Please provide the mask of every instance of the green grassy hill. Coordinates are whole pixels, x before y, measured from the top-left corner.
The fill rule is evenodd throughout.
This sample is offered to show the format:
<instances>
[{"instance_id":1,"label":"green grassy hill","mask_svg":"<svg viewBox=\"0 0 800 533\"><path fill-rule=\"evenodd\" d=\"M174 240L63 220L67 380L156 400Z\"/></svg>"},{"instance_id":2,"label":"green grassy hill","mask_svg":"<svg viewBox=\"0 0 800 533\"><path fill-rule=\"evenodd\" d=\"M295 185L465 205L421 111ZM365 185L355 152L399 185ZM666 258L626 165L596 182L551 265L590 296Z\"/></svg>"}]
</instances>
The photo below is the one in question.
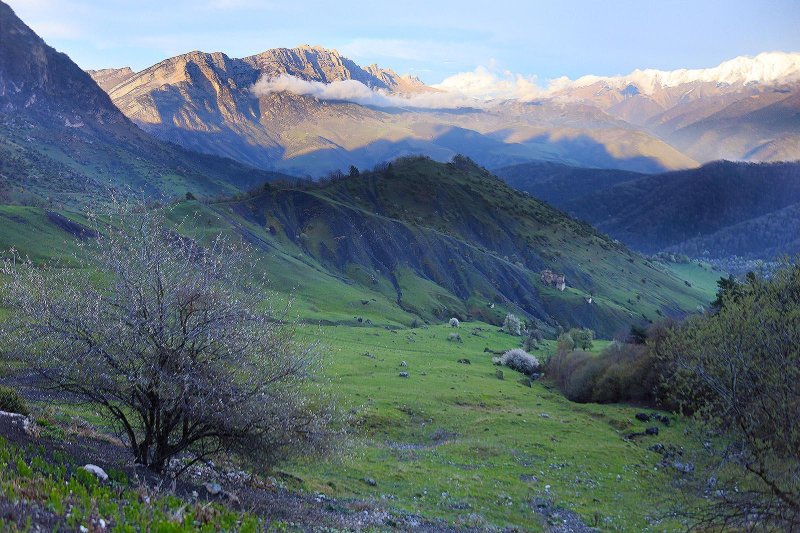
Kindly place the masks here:
<instances>
[{"instance_id":1,"label":"green grassy hill","mask_svg":"<svg viewBox=\"0 0 800 533\"><path fill-rule=\"evenodd\" d=\"M291 187L266 187L263 192L244 200L212 204L208 207L234 223L247 228L254 240L267 246L296 250L328 269L383 296L409 312L432 322L454 316L499 322L510 309L524 314L551 329L579 325L594 328L607 336L631 323L682 313L706 302L704 296L675 275L662 270L596 230L539 201L512 189L483 169L462 158L458 163L442 164L423 158L398 159L389 168L313 186ZM562 292L540 280L543 269L565 274L567 289Z\"/></svg>"},{"instance_id":2,"label":"green grassy hill","mask_svg":"<svg viewBox=\"0 0 800 533\"><path fill-rule=\"evenodd\" d=\"M709 302L700 288L687 285L681 277L650 262L588 226L539 201L514 190L484 170L468 162L441 164L420 157L396 162L388 169L316 185L268 187L250 198L213 203L179 202L172 207L176 221L195 216L183 229L196 237L224 231L250 242L273 288L287 298L293 294L296 313L304 319L329 323L410 324L417 318L434 323L456 317L500 324L508 311L523 315L553 334L560 327L587 326L608 337L634 323L690 312ZM7 222L0 231L0 246L14 247L38 259L59 253L79 231L62 221L76 216L31 208L3 207L0 214ZM543 269L565 274L567 288L562 292L540 280Z\"/></svg>"}]
</instances>

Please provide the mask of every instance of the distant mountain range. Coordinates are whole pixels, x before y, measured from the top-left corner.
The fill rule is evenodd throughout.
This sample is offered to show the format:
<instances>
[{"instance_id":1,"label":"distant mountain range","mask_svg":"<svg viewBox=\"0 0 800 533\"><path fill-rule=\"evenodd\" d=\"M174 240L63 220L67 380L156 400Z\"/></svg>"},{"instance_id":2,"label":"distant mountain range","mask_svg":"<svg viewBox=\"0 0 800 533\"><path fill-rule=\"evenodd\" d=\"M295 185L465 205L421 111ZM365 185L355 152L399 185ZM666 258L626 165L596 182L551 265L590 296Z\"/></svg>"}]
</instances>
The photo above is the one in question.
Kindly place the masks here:
<instances>
[{"instance_id":1,"label":"distant mountain range","mask_svg":"<svg viewBox=\"0 0 800 533\"><path fill-rule=\"evenodd\" d=\"M532 163L500 169L496 172L515 188L544 199L617 238L641 252L652 253L667 251L714 259L738 256L750 259L771 260L782 254L800 254L800 163L738 163L725 161L710 163L699 168L654 175L645 175L621 171L594 169L579 169L550 164Z\"/></svg>"},{"instance_id":2,"label":"distant mountain range","mask_svg":"<svg viewBox=\"0 0 800 533\"><path fill-rule=\"evenodd\" d=\"M712 69L665 72L648 70L613 78L586 77L573 81L556 80L547 91L523 99L487 102L443 92L446 83L434 88L417 80L374 65L363 68L331 49L303 46L292 49L275 49L237 60L220 53L193 52L168 59L137 73L128 68L89 71L124 114L153 135L202 152L226 156L254 166L316 177L352 165L363 168L403 155L422 154L444 161L461 152L490 169L539 159L582 167L612 168L649 173L694 167L715 159L771 161L800 159L800 54L762 54L754 58L737 58Z\"/></svg>"}]
</instances>

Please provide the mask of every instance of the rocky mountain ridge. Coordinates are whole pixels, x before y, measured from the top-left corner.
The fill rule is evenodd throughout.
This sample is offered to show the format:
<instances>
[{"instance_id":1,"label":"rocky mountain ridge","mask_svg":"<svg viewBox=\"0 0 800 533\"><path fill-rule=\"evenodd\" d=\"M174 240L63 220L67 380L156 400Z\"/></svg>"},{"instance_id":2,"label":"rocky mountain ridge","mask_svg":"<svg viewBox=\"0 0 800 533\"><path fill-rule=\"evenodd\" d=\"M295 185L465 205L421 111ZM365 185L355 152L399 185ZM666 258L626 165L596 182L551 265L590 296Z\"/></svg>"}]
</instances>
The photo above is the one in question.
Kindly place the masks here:
<instances>
[{"instance_id":1,"label":"rocky mountain ridge","mask_svg":"<svg viewBox=\"0 0 800 533\"><path fill-rule=\"evenodd\" d=\"M712 69L665 71L647 70L613 78L586 77L567 83L536 100L495 102L490 105L476 101L474 108L439 109L432 104L417 105L415 97L438 91L415 78L373 65L364 68L333 50L305 45L294 48L277 48L237 60L221 53L190 52L161 62L136 74L123 69L91 73L125 115L155 136L203 152L226 156L262 168L275 168L301 175L317 176L353 165L363 168L403 155L423 154L443 161L463 152L492 169L538 159L571 165L651 172L695 167L700 163L723 158L768 161L800 158L799 100L798 61L785 59L783 67L774 66L779 54L732 60ZM353 99L340 83L355 83L368 93L398 95L394 109ZM306 88L293 90L290 83L278 91L258 92L251 89L260 80L274 80L284 77ZM326 87L339 89L324 97L314 93Z\"/></svg>"}]
</instances>

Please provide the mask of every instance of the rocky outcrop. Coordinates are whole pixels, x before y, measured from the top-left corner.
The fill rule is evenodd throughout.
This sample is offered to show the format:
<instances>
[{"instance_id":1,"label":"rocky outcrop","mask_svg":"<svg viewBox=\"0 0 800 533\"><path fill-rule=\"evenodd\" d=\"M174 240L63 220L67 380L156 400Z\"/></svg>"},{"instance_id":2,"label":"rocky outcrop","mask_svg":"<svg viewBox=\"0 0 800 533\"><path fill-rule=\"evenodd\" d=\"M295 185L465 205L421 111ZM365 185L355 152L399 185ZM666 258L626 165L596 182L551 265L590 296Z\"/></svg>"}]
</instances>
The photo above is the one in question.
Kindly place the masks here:
<instances>
[{"instance_id":1,"label":"rocky outcrop","mask_svg":"<svg viewBox=\"0 0 800 533\"><path fill-rule=\"evenodd\" d=\"M119 124L128 122L111 101L108 95L95 84L89 75L76 66L65 54L58 52L47 44L17 17L7 4L0 2L0 90L0 112L36 114L62 126L68 119L70 124L86 123Z\"/></svg>"},{"instance_id":2,"label":"rocky outcrop","mask_svg":"<svg viewBox=\"0 0 800 533\"><path fill-rule=\"evenodd\" d=\"M135 75L135 72L129 67L125 67L121 68L112 68L96 70L87 70L87 72L104 91L109 92L116 86L126 81Z\"/></svg>"},{"instance_id":3,"label":"rocky outcrop","mask_svg":"<svg viewBox=\"0 0 800 533\"><path fill-rule=\"evenodd\" d=\"M542 283L555 288L560 291L564 291L566 287L565 276L564 274L558 274L548 269L546 269L541 272L540 280L541 278Z\"/></svg>"}]
</instances>

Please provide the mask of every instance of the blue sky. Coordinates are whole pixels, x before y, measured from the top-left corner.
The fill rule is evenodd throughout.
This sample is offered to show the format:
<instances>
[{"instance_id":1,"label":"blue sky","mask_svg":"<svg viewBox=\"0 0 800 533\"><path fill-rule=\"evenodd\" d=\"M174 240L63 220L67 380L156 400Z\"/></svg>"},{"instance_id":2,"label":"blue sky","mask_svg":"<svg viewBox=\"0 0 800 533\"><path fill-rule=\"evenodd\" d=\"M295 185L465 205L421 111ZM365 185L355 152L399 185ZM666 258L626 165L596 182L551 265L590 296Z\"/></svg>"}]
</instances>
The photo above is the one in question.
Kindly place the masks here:
<instances>
[{"instance_id":1,"label":"blue sky","mask_svg":"<svg viewBox=\"0 0 800 533\"><path fill-rule=\"evenodd\" d=\"M753 55L765 51L800 52L800 0L777 0L763 2L735 0L653 1L531 1L341 0L329 2L305 0L6 0L34 30L85 68L131 66L137 71L168 57L192 50L221 51L238 58L270 48L308 43L334 48L361 64L375 63L418 76L432 84L458 72L470 71L479 66L535 76L542 80L565 76L626 74L636 68L674 69L711 67L738 55Z\"/></svg>"}]
</instances>

